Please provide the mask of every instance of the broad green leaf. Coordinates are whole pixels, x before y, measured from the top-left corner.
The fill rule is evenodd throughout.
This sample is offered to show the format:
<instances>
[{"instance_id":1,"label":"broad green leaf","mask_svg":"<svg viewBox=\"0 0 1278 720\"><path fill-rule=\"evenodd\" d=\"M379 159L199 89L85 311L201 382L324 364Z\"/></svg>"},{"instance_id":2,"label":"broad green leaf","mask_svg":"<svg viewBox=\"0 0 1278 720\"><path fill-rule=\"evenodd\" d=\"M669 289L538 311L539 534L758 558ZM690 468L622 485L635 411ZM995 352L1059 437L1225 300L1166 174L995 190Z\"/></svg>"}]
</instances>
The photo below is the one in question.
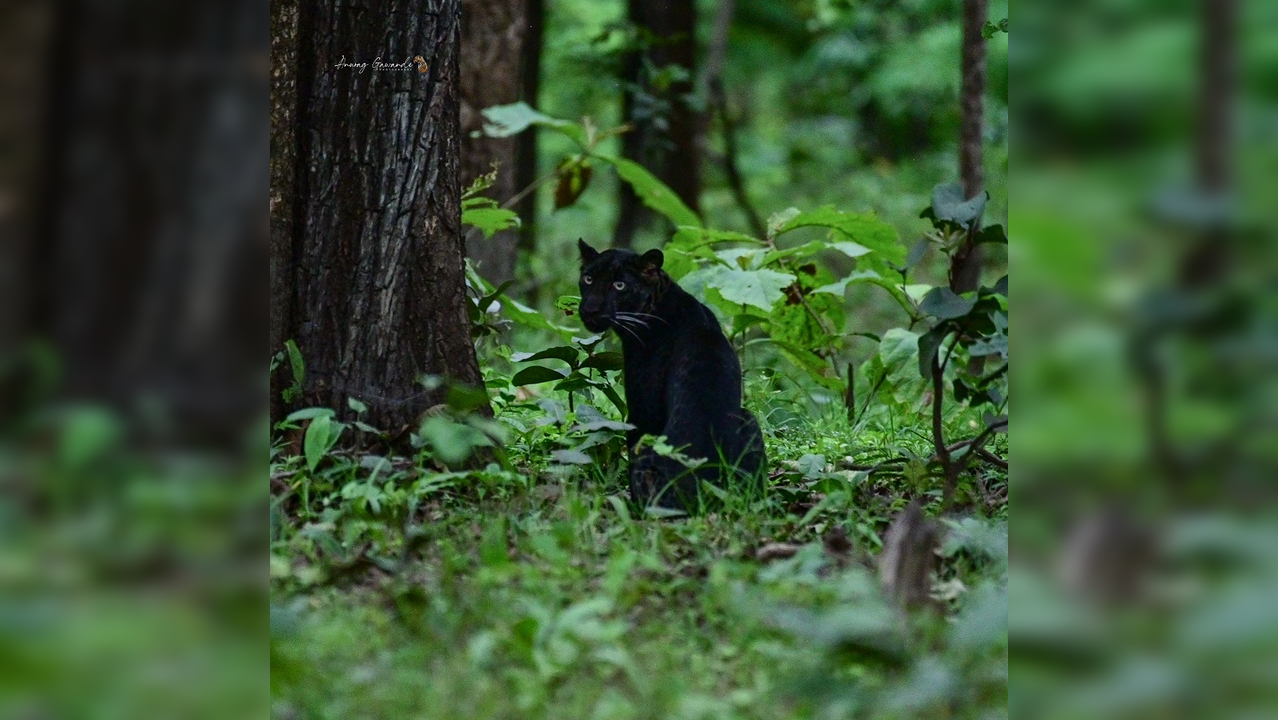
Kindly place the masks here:
<instances>
[{"instance_id":1,"label":"broad green leaf","mask_svg":"<svg viewBox=\"0 0 1278 720\"><path fill-rule=\"evenodd\" d=\"M853 272L839 281L813 289L812 293L822 293L843 296L849 284L862 283L882 284L883 278L873 271L867 270Z\"/></svg>"},{"instance_id":2,"label":"broad green leaf","mask_svg":"<svg viewBox=\"0 0 1278 720\"><path fill-rule=\"evenodd\" d=\"M456 422L444 416L434 415L423 421L418 433L431 447L436 457L445 463L451 465L462 462L469 456L475 447L492 445L491 441L478 429Z\"/></svg>"},{"instance_id":3,"label":"broad green leaf","mask_svg":"<svg viewBox=\"0 0 1278 720\"><path fill-rule=\"evenodd\" d=\"M565 464L587 465L593 462L589 456L582 452L575 450L556 450L551 453L551 458L560 463Z\"/></svg>"},{"instance_id":4,"label":"broad green leaf","mask_svg":"<svg viewBox=\"0 0 1278 720\"><path fill-rule=\"evenodd\" d=\"M348 406L359 415L367 412L367 405L356 398L350 397L348 400Z\"/></svg>"},{"instance_id":5,"label":"broad green leaf","mask_svg":"<svg viewBox=\"0 0 1278 720\"><path fill-rule=\"evenodd\" d=\"M940 184L934 187L932 195L932 213L937 220L952 222L959 225L970 226L978 223L982 215L989 196L988 192L982 192L977 196L969 199L965 198L962 186L957 184Z\"/></svg>"},{"instance_id":6,"label":"broad green leaf","mask_svg":"<svg viewBox=\"0 0 1278 720\"><path fill-rule=\"evenodd\" d=\"M68 413L59 438L59 458L67 469L80 469L97 459L104 453L120 443L124 436L124 426L118 418L106 409L91 406L75 408Z\"/></svg>"},{"instance_id":7,"label":"broad green leaf","mask_svg":"<svg viewBox=\"0 0 1278 720\"><path fill-rule=\"evenodd\" d=\"M765 244L762 240L740 232L719 230L704 228L697 225L679 225L669 245L682 249L690 249L696 246L712 244L722 242L740 242L761 245Z\"/></svg>"},{"instance_id":8,"label":"broad green leaf","mask_svg":"<svg viewBox=\"0 0 1278 720\"><path fill-rule=\"evenodd\" d=\"M285 418L286 421L294 421L309 420L321 417L331 417L335 415L335 411L331 408L315 407L310 408L306 408L295 411Z\"/></svg>"},{"instance_id":9,"label":"broad green leaf","mask_svg":"<svg viewBox=\"0 0 1278 720\"><path fill-rule=\"evenodd\" d=\"M305 374L305 365L304 360L299 348L293 340L287 340L285 344L289 357L291 370L293 375L294 382L300 385L304 382Z\"/></svg>"},{"instance_id":10,"label":"broad green leaf","mask_svg":"<svg viewBox=\"0 0 1278 720\"><path fill-rule=\"evenodd\" d=\"M518 387L546 382L563 380L568 377L568 373L543 366L530 366L517 373L511 380L513 386Z\"/></svg>"},{"instance_id":11,"label":"broad green leaf","mask_svg":"<svg viewBox=\"0 0 1278 720\"><path fill-rule=\"evenodd\" d=\"M991 337L982 339L970 345L969 350L969 355L975 357L993 355L999 355L1005 359L1008 357L1009 347L1008 336L1004 335L996 335Z\"/></svg>"},{"instance_id":12,"label":"broad green leaf","mask_svg":"<svg viewBox=\"0 0 1278 720\"><path fill-rule=\"evenodd\" d=\"M628 159L596 154L597 159L614 165L620 178L630 184L637 196L650 208L666 217L676 226L688 226L701 227L702 223L696 214L668 187L642 166Z\"/></svg>"},{"instance_id":13,"label":"broad green leaf","mask_svg":"<svg viewBox=\"0 0 1278 720\"><path fill-rule=\"evenodd\" d=\"M463 210L461 219L463 223L481 230L486 238L491 238L496 232L512 228L517 228L521 224L517 212L497 207L493 208L478 208Z\"/></svg>"},{"instance_id":14,"label":"broad green leaf","mask_svg":"<svg viewBox=\"0 0 1278 720\"><path fill-rule=\"evenodd\" d=\"M502 304L502 311L514 321L527 327L549 330L562 335L568 335L573 332L572 328L557 325L549 321L539 312L509 297Z\"/></svg>"},{"instance_id":15,"label":"broad green leaf","mask_svg":"<svg viewBox=\"0 0 1278 720\"><path fill-rule=\"evenodd\" d=\"M623 367L623 359L620 352L609 351L596 353L581 364L582 368L592 368L600 370L612 371L621 370Z\"/></svg>"},{"instance_id":16,"label":"broad green leaf","mask_svg":"<svg viewBox=\"0 0 1278 720\"><path fill-rule=\"evenodd\" d=\"M311 421L305 434L303 445L305 457L308 469L313 472L323 458L336 443L345 427L341 424L333 422L330 415L320 415Z\"/></svg>"},{"instance_id":17,"label":"broad green leaf","mask_svg":"<svg viewBox=\"0 0 1278 720\"><path fill-rule=\"evenodd\" d=\"M808 479L816 479L822 477L825 473L827 462L824 455L816 454L803 454L796 462L797 469Z\"/></svg>"},{"instance_id":18,"label":"broad green leaf","mask_svg":"<svg viewBox=\"0 0 1278 720\"><path fill-rule=\"evenodd\" d=\"M769 238L773 238L783 230L780 229L794 218L802 213L797 207L790 207L783 210L775 212L768 218L766 230Z\"/></svg>"},{"instance_id":19,"label":"broad green leaf","mask_svg":"<svg viewBox=\"0 0 1278 720\"><path fill-rule=\"evenodd\" d=\"M968 314L976 304L977 298L965 298L955 293L948 287L941 286L934 288L925 295L919 305L919 311L942 320L947 320L959 318Z\"/></svg>"},{"instance_id":20,"label":"broad green leaf","mask_svg":"<svg viewBox=\"0 0 1278 720\"><path fill-rule=\"evenodd\" d=\"M973 240L974 244L990 243L1007 245L1008 239L1005 228L999 224L986 226L976 233Z\"/></svg>"},{"instance_id":21,"label":"broad green leaf","mask_svg":"<svg viewBox=\"0 0 1278 720\"><path fill-rule=\"evenodd\" d=\"M828 247L838 251L852 258L856 258L869 253L870 249L858 243L846 241L835 242L827 243Z\"/></svg>"},{"instance_id":22,"label":"broad green leaf","mask_svg":"<svg viewBox=\"0 0 1278 720\"><path fill-rule=\"evenodd\" d=\"M573 392L591 387L597 387L601 384L594 381L577 371L574 371L565 379L554 386L554 390L559 391Z\"/></svg>"},{"instance_id":23,"label":"broad green leaf","mask_svg":"<svg viewBox=\"0 0 1278 720\"><path fill-rule=\"evenodd\" d=\"M910 288L919 287L930 290L930 286L901 286L899 282L890 281L875 270L859 270L836 282L813 289L811 293L819 293L843 296L848 286L855 283L866 283L878 286L886 290L897 302L907 314L913 315L914 305L911 301L909 293Z\"/></svg>"},{"instance_id":24,"label":"broad green leaf","mask_svg":"<svg viewBox=\"0 0 1278 720\"><path fill-rule=\"evenodd\" d=\"M794 275L765 269L747 271L734 268L716 268L714 273L705 281L707 286L717 289L723 298L729 302L753 306L768 311L782 296L783 290L797 280Z\"/></svg>"},{"instance_id":25,"label":"broad green leaf","mask_svg":"<svg viewBox=\"0 0 1278 720\"><path fill-rule=\"evenodd\" d=\"M814 256L829 247L829 242L815 240L807 243L789 248L769 251L763 258L759 265L768 266L780 260L792 257L799 259L806 259Z\"/></svg>"},{"instance_id":26,"label":"broad green leaf","mask_svg":"<svg viewBox=\"0 0 1278 720\"><path fill-rule=\"evenodd\" d=\"M717 258L724 263L735 268L752 269L760 265L755 261L765 252L757 248L728 248L714 253Z\"/></svg>"},{"instance_id":27,"label":"broad green leaf","mask_svg":"<svg viewBox=\"0 0 1278 720\"><path fill-rule=\"evenodd\" d=\"M513 353L510 358L512 362L523 362L547 359L557 359L575 365L582 352L577 348L572 346L556 346L532 353Z\"/></svg>"},{"instance_id":28,"label":"broad green leaf","mask_svg":"<svg viewBox=\"0 0 1278 720\"><path fill-rule=\"evenodd\" d=\"M903 328L892 328L883 335L878 352L878 358L885 369L891 395L897 402L904 404L915 403L920 397L928 385L918 373L919 335Z\"/></svg>"},{"instance_id":29,"label":"broad green leaf","mask_svg":"<svg viewBox=\"0 0 1278 720\"><path fill-rule=\"evenodd\" d=\"M512 104L495 106L484 109L482 113L488 122L483 126L484 133L491 137L507 137L517 134L534 125L555 129L584 146L587 142L585 130L578 124L568 121L551 117L539 112L524 102L520 101Z\"/></svg>"},{"instance_id":30,"label":"broad green leaf","mask_svg":"<svg viewBox=\"0 0 1278 720\"><path fill-rule=\"evenodd\" d=\"M901 245L895 228L871 213L848 213L837 210L830 205L821 208L796 214L779 224L775 235L780 235L802 227L827 227L840 233L856 244L876 253L895 265L903 265L907 250Z\"/></svg>"}]
</instances>

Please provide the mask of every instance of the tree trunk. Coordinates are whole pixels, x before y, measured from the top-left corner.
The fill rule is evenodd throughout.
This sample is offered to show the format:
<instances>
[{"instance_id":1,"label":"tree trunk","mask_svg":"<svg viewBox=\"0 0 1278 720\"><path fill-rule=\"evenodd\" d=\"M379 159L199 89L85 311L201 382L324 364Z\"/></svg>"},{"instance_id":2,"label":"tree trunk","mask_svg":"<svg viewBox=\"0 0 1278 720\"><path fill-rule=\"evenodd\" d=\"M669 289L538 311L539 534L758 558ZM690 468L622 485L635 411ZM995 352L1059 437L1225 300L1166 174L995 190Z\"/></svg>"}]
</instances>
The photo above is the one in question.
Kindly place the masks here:
<instances>
[{"instance_id":1,"label":"tree trunk","mask_svg":"<svg viewBox=\"0 0 1278 720\"><path fill-rule=\"evenodd\" d=\"M31 261L40 246L35 242L35 218L31 212L38 199L33 191L39 187L46 158L41 157L43 118L40 111L46 91L45 62L63 49L53 50L49 29L54 13L47 3L30 0L10 4L0 28L0 67L5 68L7 77L0 84L0 139L35 138L36 142L5 142L5 152L0 153L0 236L8 240L0 243L0 355L12 362L29 331L34 275L29 269L37 266ZM31 384L30 379L0 370L0 425L9 418L3 417L18 407Z\"/></svg>"},{"instance_id":2,"label":"tree trunk","mask_svg":"<svg viewBox=\"0 0 1278 720\"><path fill-rule=\"evenodd\" d=\"M971 198L984 191L983 172L983 104L986 87L986 42L983 31L987 16L987 0L963 0L962 32L960 146L959 170L965 196ZM957 293L972 291L979 287L981 266L979 247L971 244L970 239L959 248L952 261L950 281L951 289Z\"/></svg>"},{"instance_id":3,"label":"tree trunk","mask_svg":"<svg viewBox=\"0 0 1278 720\"><path fill-rule=\"evenodd\" d=\"M1238 0L1213 0L1202 3L1201 16L1198 122L1195 147L1197 193L1200 203L1217 208L1218 215L1202 229L1196 242L1181 260L1179 276L1184 287L1199 288L1211 286L1227 275L1233 256L1230 234L1231 219L1225 215L1233 189L1231 162L1233 139L1232 128L1237 81L1236 34Z\"/></svg>"},{"instance_id":4,"label":"tree trunk","mask_svg":"<svg viewBox=\"0 0 1278 720\"><path fill-rule=\"evenodd\" d=\"M243 427L261 414L260 370L266 290L258 274L267 255L267 220L260 199L268 181L259 160L268 150L268 131L255 119L268 110L266 94L259 91L267 74L265 27L250 22L259 5L247 1L194 3L177 12L163 4L136 0L120 3L82 3L59 9L53 30L52 90L47 112L50 144L45 149L45 194L38 257L31 258L35 292L32 329L52 340L62 364L65 396L110 403L123 412L146 407L152 430L167 440L242 440Z\"/></svg>"},{"instance_id":5,"label":"tree trunk","mask_svg":"<svg viewBox=\"0 0 1278 720\"><path fill-rule=\"evenodd\" d=\"M655 99L667 108L668 130L662 131L649 113L650 104L628 89L623 95L623 118L633 126L632 131L622 136L623 155L645 166L674 191L686 205L695 212L699 209L700 175L698 141L701 119L684 98L693 91L692 78L696 69L696 22L695 3L681 0L628 0L628 18L631 23L652 33L655 42L645 52L656 69L672 64L681 66L688 71L688 79L673 83L664 92L652 87L644 70L644 52L631 52L623 64L623 82L640 86L642 95ZM619 185L619 210L613 245L619 247L631 247L635 232L650 220L651 214L642 204L628 184Z\"/></svg>"},{"instance_id":6,"label":"tree trunk","mask_svg":"<svg viewBox=\"0 0 1278 720\"><path fill-rule=\"evenodd\" d=\"M270 199L269 203L270 247L270 351L272 355L282 350L292 331L293 267L295 176L297 167L297 141L296 132L298 57L298 0L272 0L270 8L271 43L270 50ZM278 419L284 416L282 392L291 383L291 371L272 373L270 380L270 417Z\"/></svg>"},{"instance_id":7,"label":"tree trunk","mask_svg":"<svg viewBox=\"0 0 1278 720\"><path fill-rule=\"evenodd\" d=\"M479 176L489 172L495 162L498 169L496 183L486 194L503 204L517 193L517 138L487 138L481 132L484 121L482 110L491 106L513 103L520 98L521 64L526 27L524 0L462 0L461 71L461 181L464 187ZM504 230L487 239L481 235L468 240L466 250L479 272L492 283L499 284L513 278L519 234L514 230Z\"/></svg>"},{"instance_id":8,"label":"tree trunk","mask_svg":"<svg viewBox=\"0 0 1278 720\"><path fill-rule=\"evenodd\" d=\"M523 101L535 108L539 108L541 58L544 42L544 0L524 0L527 31L523 45L522 75L520 96ZM533 126L517 136L516 169L516 187L521 190L533 184L538 176L537 160L538 127ZM520 246L530 252L536 247L536 193L529 193L515 205L521 219Z\"/></svg>"},{"instance_id":9,"label":"tree trunk","mask_svg":"<svg viewBox=\"0 0 1278 720\"><path fill-rule=\"evenodd\" d=\"M459 182L459 0L408 0L388 9L355 7L332 1L301 5L298 97L299 157L293 251L294 292L291 331L306 362L304 402L344 410L350 397L368 404L367 423L397 434L442 398L443 390L426 391L416 384L420 374L433 374L471 385L481 384L466 308ZM378 70L371 64L377 57L384 63L407 63L407 70ZM422 73L409 59L421 55L427 71ZM366 69L338 66L342 63L371 63Z\"/></svg>"}]
</instances>

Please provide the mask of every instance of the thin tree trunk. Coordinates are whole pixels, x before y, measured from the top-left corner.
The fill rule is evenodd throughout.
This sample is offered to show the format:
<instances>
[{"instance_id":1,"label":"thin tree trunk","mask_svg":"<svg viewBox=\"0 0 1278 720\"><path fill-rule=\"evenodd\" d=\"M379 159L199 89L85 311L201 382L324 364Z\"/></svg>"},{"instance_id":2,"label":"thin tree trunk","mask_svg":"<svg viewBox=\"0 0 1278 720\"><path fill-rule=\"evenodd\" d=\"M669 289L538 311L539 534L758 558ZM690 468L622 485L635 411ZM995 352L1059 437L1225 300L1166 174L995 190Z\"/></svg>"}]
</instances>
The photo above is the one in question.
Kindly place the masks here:
<instances>
[{"instance_id":1,"label":"thin tree trunk","mask_svg":"<svg viewBox=\"0 0 1278 720\"><path fill-rule=\"evenodd\" d=\"M986 84L986 41L982 33L987 16L987 0L963 0L962 13L961 99L959 172L966 197L974 197L984 191L983 170L983 107ZM951 289L959 293L975 290L979 286L981 265L979 246L971 245L970 239L960 247L953 258L950 279Z\"/></svg>"},{"instance_id":2,"label":"thin tree trunk","mask_svg":"<svg viewBox=\"0 0 1278 720\"><path fill-rule=\"evenodd\" d=\"M1235 43L1237 16L1237 0L1211 0L1202 3L1200 46L1200 92L1196 150L1197 189L1202 203L1226 209L1232 189L1231 157L1233 142L1232 127L1237 78ZM1181 261L1180 278L1186 287L1203 287L1218 281L1227 271L1232 255L1229 240L1229 219L1223 215L1203 229L1195 245Z\"/></svg>"},{"instance_id":3,"label":"thin tree trunk","mask_svg":"<svg viewBox=\"0 0 1278 720\"><path fill-rule=\"evenodd\" d=\"M517 138L488 138L481 133L484 120L481 111L490 106L513 103L520 98L521 64L526 27L524 0L462 0L462 32L460 66L461 104L461 181L464 187L497 164L497 182L485 194L503 204L517 193ZM505 230L485 239L481 234L467 242L467 253L483 276L496 285L513 278L519 234L513 230Z\"/></svg>"},{"instance_id":4,"label":"thin tree trunk","mask_svg":"<svg viewBox=\"0 0 1278 720\"><path fill-rule=\"evenodd\" d=\"M737 164L738 149L734 124L730 111L722 77L726 60L728 37L735 9L735 0L720 0L714 18L703 70L700 91L707 101L702 117L699 137L702 147L702 156L709 156L707 149L711 119L717 113L720 119L724 142L723 167L730 188L752 232L758 237L764 237L766 229L758 212L749 198Z\"/></svg>"},{"instance_id":5,"label":"thin tree trunk","mask_svg":"<svg viewBox=\"0 0 1278 720\"><path fill-rule=\"evenodd\" d=\"M544 0L525 0L524 11L527 29L523 45L520 98L535 109L539 107L541 60L544 42ZM516 156L516 186L521 190L531 185L538 178L537 127L533 126L518 136ZM536 247L536 193L529 193L515 205L521 219L520 247L530 252Z\"/></svg>"},{"instance_id":6,"label":"thin tree trunk","mask_svg":"<svg viewBox=\"0 0 1278 720\"><path fill-rule=\"evenodd\" d=\"M623 95L623 117L633 125L633 130L622 137L623 155L645 166L674 191L686 205L695 212L699 210L700 172L698 135L702 121L684 99L693 89L692 79L696 69L696 20L695 3L678 0L628 0L628 19L637 26L648 29L658 39L648 53L652 65L658 69L670 64L683 66L690 74L687 80L674 83L659 96L669 105L668 130L661 133L651 119L644 118L634 93L628 90ZM651 220L651 215L626 183L619 186L619 210L613 245L630 248L637 230ZM658 93L644 79L642 52L628 54L623 66L623 82L641 85L645 94Z\"/></svg>"},{"instance_id":7,"label":"thin tree trunk","mask_svg":"<svg viewBox=\"0 0 1278 720\"><path fill-rule=\"evenodd\" d=\"M426 391L416 383L421 374L434 374L472 385L481 385L466 309L459 181L459 0L408 0L388 9L355 7L331 1L301 6L299 59L302 69L299 87L299 162L294 269L293 334L306 361L305 402L344 410L350 397L368 404L367 422L396 434L442 399L442 390ZM420 54L429 70L383 71L338 66L341 61L402 63Z\"/></svg>"}]
</instances>

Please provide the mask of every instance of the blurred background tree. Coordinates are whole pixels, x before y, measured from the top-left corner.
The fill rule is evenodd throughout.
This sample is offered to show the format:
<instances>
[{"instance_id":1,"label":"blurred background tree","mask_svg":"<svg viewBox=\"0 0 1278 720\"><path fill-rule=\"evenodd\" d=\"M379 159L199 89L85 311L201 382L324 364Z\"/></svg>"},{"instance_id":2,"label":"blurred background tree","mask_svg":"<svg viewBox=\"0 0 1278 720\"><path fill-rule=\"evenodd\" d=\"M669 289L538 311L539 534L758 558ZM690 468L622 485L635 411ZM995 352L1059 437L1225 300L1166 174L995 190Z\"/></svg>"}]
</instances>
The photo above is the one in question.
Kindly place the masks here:
<instances>
[{"instance_id":1,"label":"blurred background tree","mask_svg":"<svg viewBox=\"0 0 1278 720\"><path fill-rule=\"evenodd\" d=\"M986 188L992 195L985 217L991 222L1006 221L1007 121L1007 33L983 33L985 21L1007 18L1007 0L864 0L806 0L792 3L767 0L705 0L689 3L636 0L559 0L522 5L525 16L521 97L551 116L575 119L588 115L600 129L629 123L633 130L603 144L605 152L635 159L673 189L711 227L758 233L763 218L788 207L812 208L827 204L850 211L872 210L896 226L908 243L930 229L918 216L937 183L963 181L972 195ZM555 210L553 182L535 188L520 204L523 242L515 260L513 296L548 303L556 294L538 289L564 287L574 279L575 267L564 261L577 237L643 249L666 242L669 227L636 202L629 186L602 171L591 176L592 189L570 206ZM471 165L478 173L495 160L517 181L487 193L499 202L553 173L558 163L578 150L562 136L528 129L519 138L518 167L512 174L495 152ZM853 305L864 304L868 324L893 310L869 289L855 289L848 295ZM928 256L915 272L925 281L946 279L947 259ZM485 262L501 239L472 241L471 259ZM983 260L993 272L1006 262L1001 248ZM498 83L496 67L484 67L482 78ZM970 283L978 264L964 270Z\"/></svg>"}]
</instances>

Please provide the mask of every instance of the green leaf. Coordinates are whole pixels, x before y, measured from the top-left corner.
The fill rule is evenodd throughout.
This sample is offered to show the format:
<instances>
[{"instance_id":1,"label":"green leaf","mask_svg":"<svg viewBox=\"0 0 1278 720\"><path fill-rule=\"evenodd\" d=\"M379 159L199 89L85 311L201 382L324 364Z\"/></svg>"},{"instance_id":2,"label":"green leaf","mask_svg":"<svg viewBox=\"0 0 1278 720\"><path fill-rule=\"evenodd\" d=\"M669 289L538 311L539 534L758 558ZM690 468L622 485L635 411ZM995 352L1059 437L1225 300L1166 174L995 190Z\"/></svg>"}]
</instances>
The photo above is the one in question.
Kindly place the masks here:
<instances>
[{"instance_id":1,"label":"green leaf","mask_svg":"<svg viewBox=\"0 0 1278 720\"><path fill-rule=\"evenodd\" d=\"M626 416L627 411L627 407L624 401L612 386L604 383L599 389L610 401L617 409L622 416Z\"/></svg>"},{"instance_id":2,"label":"green leaf","mask_svg":"<svg viewBox=\"0 0 1278 720\"><path fill-rule=\"evenodd\" d=\"M549 330L562 335L569 335L574 331L570 328L561 326L551 323L539 312L509 297L502 304L502 311L515 322L530 328Z\"/></svg>"},{"instance_id":3,"label":"green leaf","mask_svg":"<svg viewBox=\"0 0 1278 720\"><path fill-rule=\"evenodd\" d=\"M761 245L765 244L762 240L740 232L719 230L704 228L697 225L679 225L668 246L683 249L689 249L701 245L707 245L722 242L740 242Z\"/></svg>"},{"instance_id":4,"label":"green leaf","mask_svg":"<svg viewBox=\"0 0 1278 720\"><path fill-rule=\"evenodd\" d=\"M588 465L594 461L586 454L576 450L556 450L551 453L552 459L562 464Z\"/></svg>"},{"instance_id":5,"label":"green leaf","mask_svg":"<svg viewBox=\"0 0 1278 720\"><path fill-rule=\"evenodd\" d=\"M568 377L568 373L543 366L530 366L522 370L511 379L512 386L518 387L546 382L563 380Z\"/></svg>"},{"instance_id":6,"label":"green leaf","mask_svg":"<svg viewBox=\"0 0 1278 720\"><path fill-rule=\"evenodd\" d=\"M616 514L621 518L622 524L628 526L632 520L628 509L624 501L619 497L615 495L610 495L606 498Z\"/></svg>"},{"instance_id":7,"label":"green leaf","mask_svg":"<svg viewBox=\"0 0 1278 720\"><path fill-rule=\"evenodd\" d=\"M575 366L581 353L578 348L571 346L556 346L532 353L513 353L510 358L512 362L522 362L549 359L558 359L566 362L571 366Z\"/></svg>"},{"instance_id":8,"label":"green leaf","mask_svg":"<svg viewBox=\"0 0 1278 720\"><path fill-rule=\"evenodd\" d=\"M824 476L827 463L825 456L818 454L803 454L796 462L796 466L806 479L817 479Z\"/></svg>"},{"instance_id":9,"label":"green leaf","mask_svg":"<svg viewBox=\"0 0 1278 720\"><path fill-rule=\"evenodd\" d=\"M335 411L331 408L315 407L298 410L287 416L285 420L291 422L305 420L310 420L321 417L331 417L335 415Z\"/></svg>"},{"instance_id":10,"label":"green leaf","mask_svg":"<svg viewBox=\"0 0 1278 720\"><path fill-rule=\"evenodd\" d=\"M290 360L290 364L294 382L300 385L304 382L305 372L305 363L299 348L293 340L287 340L285 344Z\"/></svg>"},{"instance_id":11,"label":"green leaf","mask_svg":"<svg viewBox=\"0 0 1278 720\"><path fill-rule=\"evenodd\" d=\"M967 227L973 227L979 223L989 196L987 191L969 199L965 198L962 186L957 184L940 184L934 187L932 197L932 214L937 220L950 222Z\"/></svg>"},{"instance_id":12,"label":"green leaf","mask_svg":"<svg viewBox=\"0 0 1278 720\"><path fill-rule=\"evenodd\" d=\"M576 123L551 117L539 112L524 102L520 101L512 104L495 106L484 109L482 113L488 121L484 126L484 133L490 137L508 137L519 133L534 125L551 128L560 132L584 146L587 142L585 129Z\"/></svg>"},{"instance_id":13,"label":"green leaf","mask_svg":"<svg viewBox=\"0 0 1278 720\"><path fill-rule=\"evenodd\" d=\"M897 402L904 404L914 403L920 398L927 385L918 373L919 335L903 328L893 328L885 332L879 346L877 357L885 369L891 397Z\"/></svg>"},{"instance_id":14,"label":"green leaf","mask_svg":"<svg viewBox=\"0 0 1278 720\"><path fill-rule=\"evenodd\" d=\"M559 391L573 392L590 387L596 387L600 384L595 382L576 370L565 379L554 386L554 390Z\"/></svg>"},{"instance_id":15,"label":"green leaf","mask_svg":"<svg viewBox=\"0 0 1278 720\"><path fill-rule=\"evenodd\" d=\"M829 247L829 242L815 240L789 248L769 251L760 262L760 266L768 266L780 260L792 257L801 260L805 260L816 255Z\"/></svg>"},{"instance_id":16,"label":"green leaf","mask_svg":"<svg viewBox=\"0 0 1278 720\"><path fill-rule=\"evenodd\" d=\"M882 278L875 272L870 270L854 271L839 281L813 289L812 294L821 293L834 295L842 297L845 293L848 285L855 283L863 283L882 284Z\"/></svg>"},{"instance_id":17,"label":"green leaf","mask_svg":"<svg viewBox=\"0 0 1278 720\"><path fill-rule=\"evenodd\" d=\"M717 251L713 253L721 262L731 267L746 269L753 269L757 267L755 260L761 257L764 253L763 249L735 247Z\"/></svg>"},{"instance_id":18,"label":"green leaf","mask_svg":"<svg viewBox=\"0 0 1278 720\"><path fill-rule=\"evenodd\" d=\"M734 268L719 268L707 279L706 285L718 290L722 297L729 302L754 306L766 311L770 310L783 295L783 290L796 281L795 275L764 269L747 271Z\"/></svg>"},{"instance_id":19,"label":"green leaf","mask_svg":"<svg viewBox=\"0 0 1278 720\"><path fill-rule=\"evenodd\" d=\"M518 214L511 210L495 207L497 208L478 208L463 210L461 218L463 223L481 230L486 238L491 238L496 232L521 226Z\"/></svg>"},{"instance_id":20,"label":"green leaf","mask_svg":"<svg viewBox=\"0 0 1278 720\"><path fill-rule=\"evenodd\" d=\"M620 178L630 184L637 196L650 208L666 217L676 226L688 226L701 227L702 223L697 215L679 198L677 194L642 166L628 159L602 155L595 155L597 159L614 165Z\"/></svg>"},{"instance_id":21,"label":"green leaf","mask_svg":"<svg viewBox=\"0 0 1278 720\"><path fill-rule=\"evenodd\" d=\"M364 414L368 409L366 404L356 398L350 397L348 400L348 406L358 414Z\"/></svg>"},{"instance_id":22,"label":"green leaf","mask_svg":"<svg viewBox=\"0 0 1278 720\"><path fill-rule=\"evenodd\" d=\"M471 453L475 447L492 445L491 441L478 429L459 423L440 415L434 415L423 421L418 433L431 447L436 457L450 466L464 461Z\"/></svg>"},{"instance_id":23,"label":"green leaf","mask_svg":"<svg viewBox=\"0 0 1278 720\"><path fill-rule=\"evenodd\" d=\"M851 258L855 258L870 253L870 249L858 243L846 241L828 243L828 247L832 249L837 250Z\"/></svg>"},{"instance_id":24,"label":"green leaf","mask_svg":"<svg viewBox=\"0 0 1278 720\"><path fill-rule=\"evenodd\" d=\"M58 457L67 469L83 469L121 442L125 435L124 427L119 419L106 409L88 406L71 409L67 415L59 438Z\"/></svg>"},{"instance_id":25,"label":"green leaf","mask_svg":"<svg viewBox=\"0 0 1278 720\"><path fill-rule=\"evenodd\" d=\"M956 294L948 287L935 287L925 295L919 305L919 311L942 320L947 320L959 318L965 316L976 306L977 298L965 298Z\"/></svg>"},{"instance_id":26,"label":"green leaf","mask_svg":"<svg viewBox=\"0 0 1278 720\"><path fill-rule=\"evenodd\" d=\"M1005 335L996 335L991 337L982 339L970 345L969 350L969 356L976 357L994 355L998 355L1007 360L1009 349L1008 337Z\"/></svg>"},{"instance_id":27,"label":"green leaf","mask_svg":"<svg viewBox=\"0 0 1278 720\"><path fill-rule=\"evenodd\" d=\"M797 207L790 207L776 212L769 216L767 223L767 236L772 239L778 234L784 231L780 229L793 219L802 213Z\"/></svg>"},{"instance_id":28,"label":"green leaf","mask_svg":"<svg viewBox=\"0 0 1278 720\"><path fill-rule=\"evenodd\" d=\"M831 205L814 210L796 214L779 224L776 230L776 236L803 227L827 227L840 233L854 243L879 255L889 262L899 266L905 262L906 250L900 243L896 230L893 226L879 219L872 213L847 213L834 209Z\"/></svg>"},{"instance_id":29,"label":"green leaf","mask_svg":"<svg viewBox=\"0 0 1278 720\"><path fill-rule=\"evenodd\" d=\"M344 429L343 424L334 422L329 415L321 415L312 420L306 431L303 444L305 457L308 469L313 473L319 463L336 443Z\"/></svg>"},{"instance_id":30,"label":"green leaf","mask_svg":"<svg viewBox=\"0 0 1278 720\"><path fill-rule=\"evenodd\" d=\"M984 243L1001 244L1005 245L1009 243L1005 228L1000 224L994 225L986 226L976 233L973 239L973 243L978 245Z\"/></svg>"},{"instance_id":31,"label":"green leaf","mask_svg":"<svg viewBox=\"0 0 1278 720\"><path fill-rule=\"evenodd\" d=\"M589 358L581 364L581 368L591 368L608 371L615 371L623 369L623 358L620 352L609 351L597 353Z\"/></svg>"}]
</instances>

